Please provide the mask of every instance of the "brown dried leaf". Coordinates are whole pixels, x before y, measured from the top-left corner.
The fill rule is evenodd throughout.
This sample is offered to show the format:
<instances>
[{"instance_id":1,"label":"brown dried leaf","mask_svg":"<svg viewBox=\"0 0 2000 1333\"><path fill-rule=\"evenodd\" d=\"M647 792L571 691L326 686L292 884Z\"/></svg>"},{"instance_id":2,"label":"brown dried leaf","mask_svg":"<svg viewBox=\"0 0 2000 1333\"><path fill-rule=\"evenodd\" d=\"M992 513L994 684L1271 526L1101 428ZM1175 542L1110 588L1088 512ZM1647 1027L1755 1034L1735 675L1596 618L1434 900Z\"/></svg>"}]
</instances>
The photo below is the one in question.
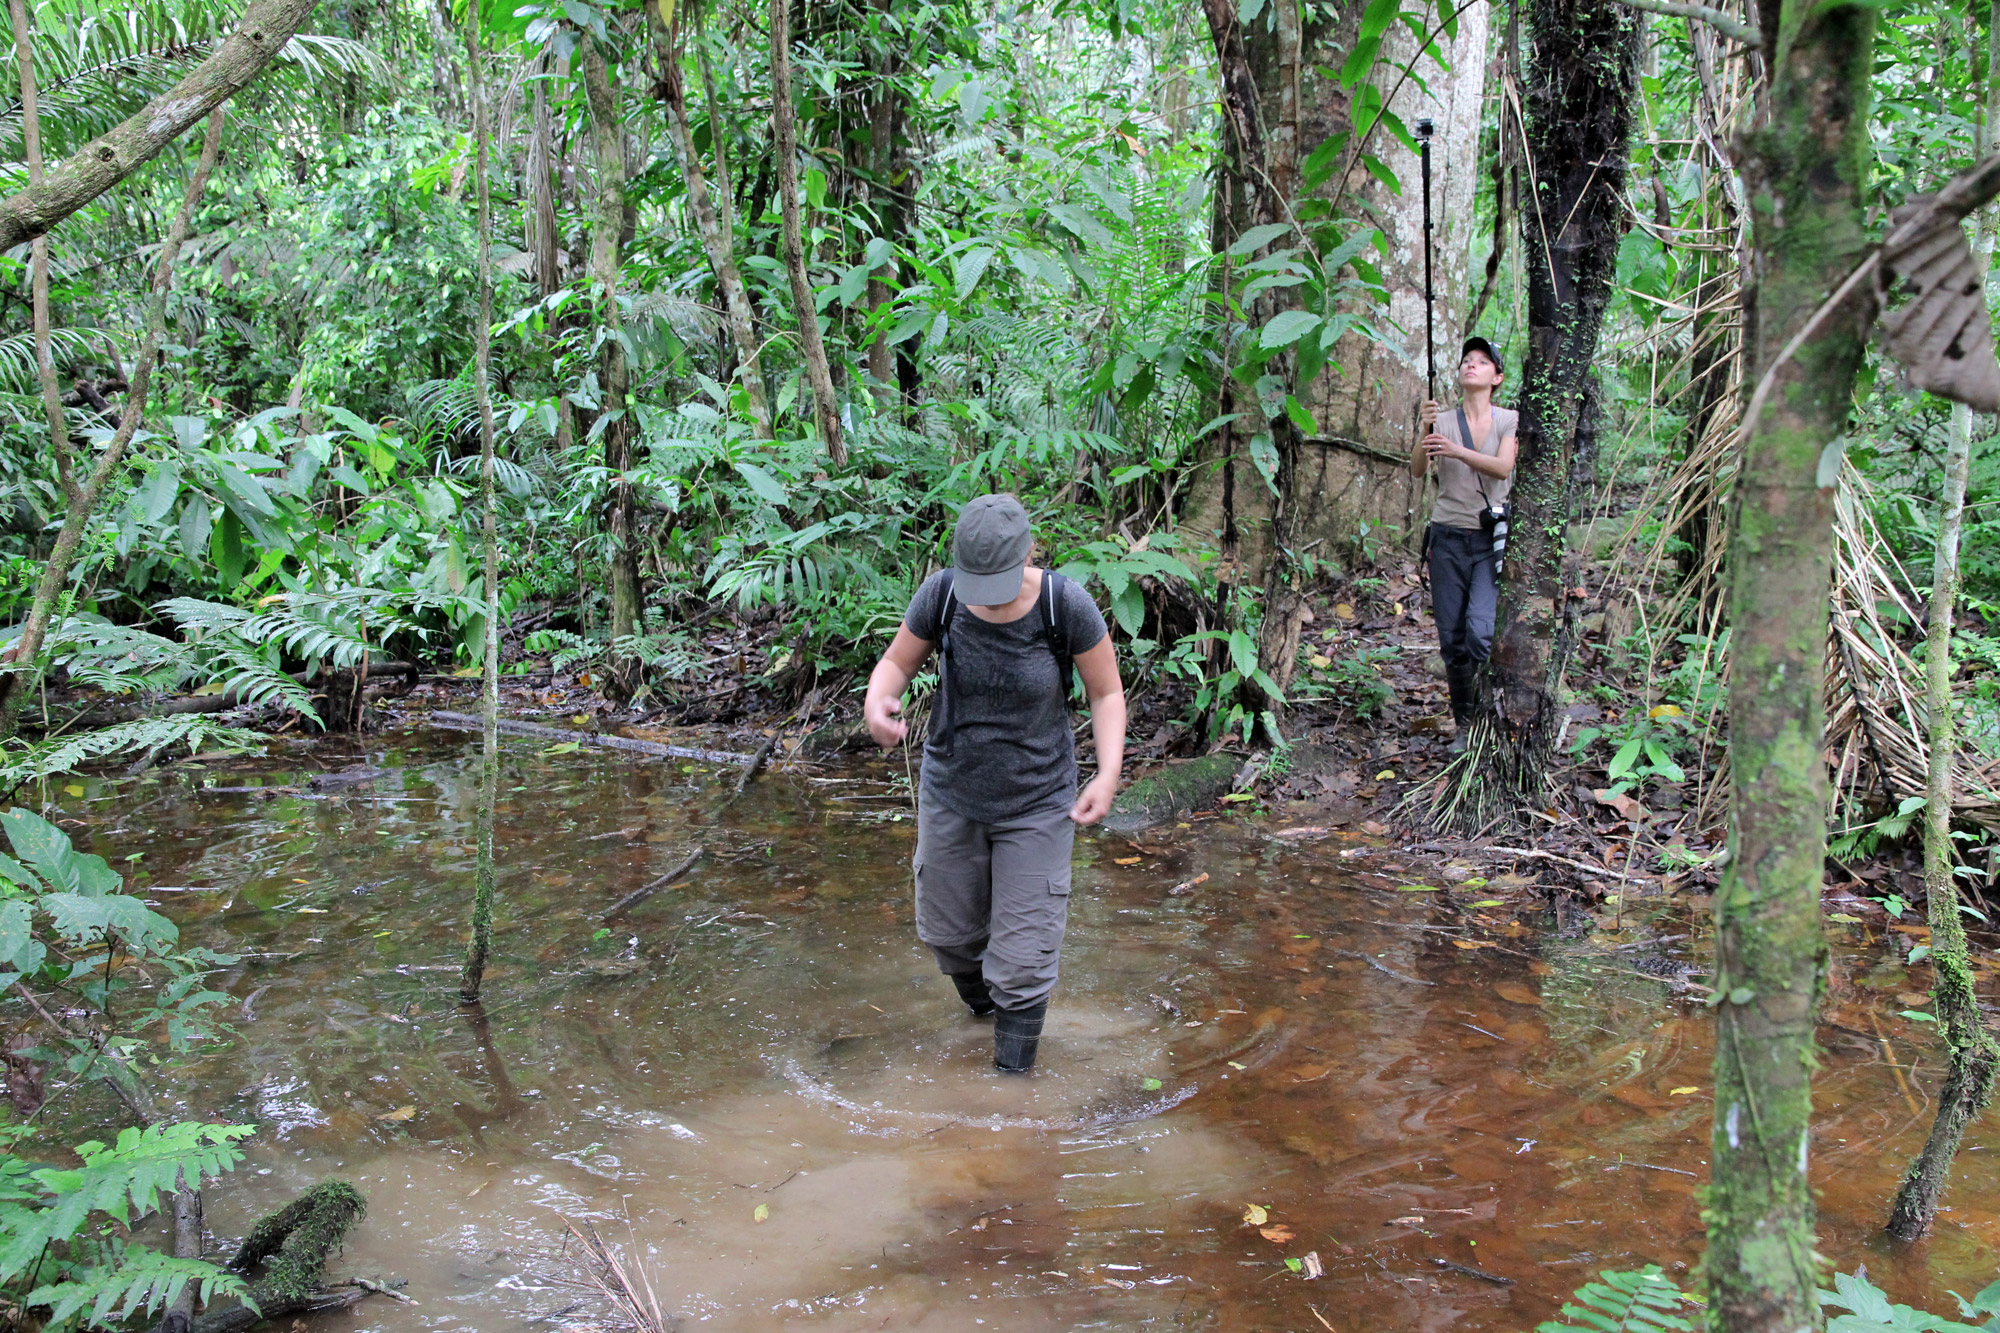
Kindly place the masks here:
<instances>
[{"instance_id":1,"label":"brown dried leaf","mask_svg":"<svg viewBox=\"0 0 2000 1333\"><path fill-rule=\"evenodd\" d=\"M1905 368L1912 385L1986 412L2000 411L2000 362L1996 357L1981 265L1976 262L1961 224L1955 221L1933 229L1910 244L1884 254L1877 282L1878 299L1900 293L1909 299L1882 316L1886 351ZM1930 201L1922 196L1897 209L1893 217L1898 224Z\"/></svg>"},{"instance_id":2,"label":"brown dried leaf","mask_svg":"<svg viewBox=\"0 0 2000 1333\"><path fill-rule=\"evenodd\" d=\"M1494 987L1495 993L1501 998L1515 1004L1530 1006L1539 1006L1543 1004L1542 997L1526 986L1518 983L1502 983Z\"/></svg>"},{"instance_id":3,"label":"brown dried leaf","mask_svg":"<svg viewBox=\"0 0 2000 1333\"><path fill-rule=\"evenodd\" d=\"M1285 1244L1293 1240L1295 1234L1291 1228L1282 1224L1278 1224L1261 1228L1259 1234L1268 1241L1279 1244Z\"/></svg>"}]
</instances>

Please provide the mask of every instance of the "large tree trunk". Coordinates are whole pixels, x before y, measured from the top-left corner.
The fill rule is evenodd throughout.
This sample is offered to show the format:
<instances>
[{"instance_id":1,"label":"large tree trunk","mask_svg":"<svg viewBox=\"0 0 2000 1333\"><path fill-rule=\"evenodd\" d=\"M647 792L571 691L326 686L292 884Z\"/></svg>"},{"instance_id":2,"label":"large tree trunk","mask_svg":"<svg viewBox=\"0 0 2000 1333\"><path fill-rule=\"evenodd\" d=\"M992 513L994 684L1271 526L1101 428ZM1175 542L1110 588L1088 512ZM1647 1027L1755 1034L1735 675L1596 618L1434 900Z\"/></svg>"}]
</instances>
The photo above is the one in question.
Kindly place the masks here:
<instances>
[{"instance_id":1,"label":"large tree trunk","mask_svg":"<svg viewBox=\"0 0 2000 1333\"><path fill-rule=\"evenodd\" d=\"M1712 1328L1775 1333L1818 1327L1813 1200L1808 1178L1813 1022L1826 957L1818 902L1825 855L1828 778L1823 755L1823 666L1828 625L1835 489L1820 486L1822 457L1845 433L1873 303L1857 296L1776 372L1768 403L1747 434L1731 507L1729 680L1731 811L1730 859L1715 900L1717 1022L1706 1272ZM1865 253L1874 10L1862 4L1772 0L1762 14L1771 80L1761 124L1744 136L1746 188L1752 215L1752 252L1745 297L1746 382L1754 384Z\"/></svg>"},{"instance_id":2,"label":"large tree trunk","mask_svg":"<svg viewBox=\"0 0 2000 1333\"><path fill-rule=\"evenodd\" d=\"M1932 1130L1901 1186L1891 1209L1887 1230L1900 1239L1912 1240L1928 1232L1966 1126L1989 1102L2000 1061L2000 1046L1987 1028L1975 994L1955 874L1957 860L1950 829L1957 750L1950 651L1956 598L1960 587L1959 553L1969 472L1973 416L1970 406L1958 403L1951 415L1936 540L1926 655L1926 700L1929 764L1924 833L1924 869L1937 1017L1950 1064ZM1989 25L1984 117L1975 141L1975 160L1993 152L1996 120L2000 114L2000 30ZM1974 249L1982 275L1989 272L1995 236L1991 206L1978 211ZM2000 0L1994 0L1990 19L2000 22Z\"/></svg>"},{"instance_id":3,"label":"large tree trunk","mask_svg":"<svg viewBox=\"0 0 2000 1333\"><path fill-rule=\"evenodd\" d=\"M724 300L725 317L743 372L745 389L758 439L769 441L775 436L749 298L734 256L735 241L729 183L725 172L719 173L721 212L710 192L688 123L677 30L669 30L656 5L647 9L648 26L661 67L656 93L668 110L668 127L682 164L690 205L698 232ZM710 134L717 147L720 167L722 127L711 116Z\"/></svg>"},{"instance_id":4,"label":"large tree trunk","mask_svg":"<svg viewBox=\"0 0 2000 1333\"><path fill-rule=\"evenodd\" d=\"M894 81L900 62L897 53L885 45L874 78L870 109L870 151L868 160L878 235L894 244L900 243L908 214L905 193L898 187L899 165L897 145L902 123L902 91ZM868 377L879 405L886 408L897 400L895 350L889 342L890 329L877 322L868 350ZM893 254L871 276L866 294L871 318L879 322L883 309L891 303L899 266ZM892 0L875 0L877 10L887 15Z\"/></svg>"},{"instance_id":5,"label":"large tree trunk","mask_svg":"<svg viewBox=\"0 0 2000 1333\"><path fill-rule=\"evenodd\" d=\"M623 130L604 52L594 39L582 43L582 71L589 107L596 164L596 202L590 265L597 293L602 337L598 355L601 423L605 463L615 476L609 506L610 653L603 693L618 703L627 700L638 690L640 667L636 659L614 647L617 639L642 632L642 611L637 552L637 509L632 487L622 476L632 467L632 419L629 398L629 366L622 331L622 315L617 294L623 233L626 221L625 186L626 166Z\"/></svg>"},{"instance_id":6,"label":"large tree trunk","mask_svg":"<svg viewBox=\"0 0 2000 1333\"><path fill-rule=\"evenodd\" d=\"M1616 0L1533 0L1528 9L1530 52L1524 98L1531 180L1521 192L1522 256L1528 271L1528 340L1520 390L1517 462L1509 499L1513 506L1492 650L1457 788L1448 798L1452 824L1469 835L1497 818L1545 806L1545 777L1559 717L1558 688L1572 646L1573 626L1565 574L1566 539L1576 492L1575 446L1625 221L1623 194L1637 88L1640 16Z\"/></svg>"},{"instance_id":7,"label":"large tree trunk","mask_svg":"<svg viewBox=\"0 0 2000 1333\"><path fill-rule=\"evenodd\" d=\"M1407 470L1417 407L1425 392L1422 200L1417 157L1379 127L1364 145L1403 187L1396 193L1362 166L1351 144L1329 175L1308 186L1295 177L1283 202L1289 211L1311 198L1329 201L1333 216L1363 217L1383 227L1388 255L1369 254L1388 288L1388 320L1373 299L1353 304L1393 340L1386 346L1355 332L1340 340L1322 371L1296 389L1320 431L1299 434L1286 524L1295 542L1321 558L1356 562L1384 538L1404 540L1413 551L1422 523L1419 485ZM1488 44L1487 6L1460 8L1453 35L1438 29L1421 57L1418 39L1396 23L1368 80L1406 126L1426 116L1434 120L1433 258L1439 342L1449 365L1469 297L1469 247L1476 219L1480 123ZM1318 70L1340 68L1353 44L1364 5L1308 11L1295 37L1297 78L1287 54L1293 8L1280 5L1270 30L1262 16L1243 32L1258 122L1292 145L1301 164L1330 137L1350 132L1352 95ZM1267 583L1274 508L1283 505L1264 484L1244 449L1249 430L1215 433L1223 465L1210 470L1191 495L1186 524L1218 544L1225 527L1237 533L1244 580ZM1218 181L1215 239L1225 245L1252 224L1256 199L1231 185ZM1255 398L1239 388L1232 410L1255 409ZM1414 56L1413 76L1402 76Z\"/></svg>"},{"instance_id":8,"label":"large tree trunk","mask_svg":"<svg viewBox=\"0 0 2000 1333\"><path fill-rule=\"evenodd\" d=\"M157 156L170 143L255 79L311 15L316 0L252 0L239 26L192 73L128 120L86 145L38 183L0 202L0 252L7 251L46 231Z\"/></svg>"},{"instance_id":9,"label":"large tree trunk","mask_svg":"<svg viewBox=\"0 0 2000 1333\"><path fill-rule=\"evenodd\" d=\"M784 257L817 426L833 466L845 466L847 453L827 350L820 329L804 255L800 209L795 112L792 104L790 70L790 8L788 0L771 0L771 74L773 89L774 151L777 161Z\"/></svg>"}]
</instances>

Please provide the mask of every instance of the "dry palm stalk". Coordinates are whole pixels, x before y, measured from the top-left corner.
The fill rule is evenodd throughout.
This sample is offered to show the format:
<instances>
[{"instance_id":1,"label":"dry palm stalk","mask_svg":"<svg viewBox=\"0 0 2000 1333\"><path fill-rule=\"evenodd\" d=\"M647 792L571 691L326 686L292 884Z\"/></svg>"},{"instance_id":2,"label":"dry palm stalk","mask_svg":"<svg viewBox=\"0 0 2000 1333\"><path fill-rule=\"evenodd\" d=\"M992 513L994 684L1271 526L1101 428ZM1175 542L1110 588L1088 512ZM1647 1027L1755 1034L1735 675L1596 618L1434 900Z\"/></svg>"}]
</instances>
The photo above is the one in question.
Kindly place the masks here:
<instances>
[{"instance_id":1,"label":"dry palm stalk","mask_svg":"<svg viewBox=\"0 0 2000 1333\"><path fill-rule=\"evenodd\" d=\"M666 1333L674 1325L661 1309L659 1299L642 1264L635 1261L629 1266L621 1251L601 1238L592 1224L565 1219L569 1235L563 1248L572 1285L593 1293L610 1308L613 1323L640 1333Z\"/></svg>"}]
</instances>

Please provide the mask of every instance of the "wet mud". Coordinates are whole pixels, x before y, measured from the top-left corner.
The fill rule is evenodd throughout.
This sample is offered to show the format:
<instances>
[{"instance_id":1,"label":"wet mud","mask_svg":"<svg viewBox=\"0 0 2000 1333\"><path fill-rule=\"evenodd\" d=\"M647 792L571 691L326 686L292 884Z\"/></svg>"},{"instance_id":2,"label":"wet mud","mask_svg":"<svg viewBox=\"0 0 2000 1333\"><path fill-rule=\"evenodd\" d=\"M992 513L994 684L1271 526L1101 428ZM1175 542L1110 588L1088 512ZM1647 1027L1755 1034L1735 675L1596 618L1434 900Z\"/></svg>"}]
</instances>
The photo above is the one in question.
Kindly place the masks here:
<instances>
[{"instance_id":1,"label":"wet mud","mask_svg":"<svg viewBox=\"0 0 2000 1333\"><path fill-rule=\"evenodd\" d=\"M633 1252L684 1329L1529 1329L1598 1269L1658 1262L1685 1283L1700 1254L1710 1082L1702 904L1630 897L1615 921L1555 913L1529 875L1439 874L1373 839L1255 815L1080 837L1065 969L1035 1077L1004 1079L990 1069L990 1026L967 1017L913 934L906 776L900 764L768 774L733 804L730 770L503 738L495 949L482 1010L462 1010L454 992L472 892L476 738L394 733L299 761L190 766L56 796L76 842L122 865L194 943L244 955L214 983L230 994L239 1038L176 1080L183 1114L263 1125L243 1169L209 1193L208 1223L226 1238L325 1174L347 1175L371 1210L330 1272L406 1279L417 1306L375 1302L307 1324L315 1330L581 1330L599 1326L559 1259L566 1218ZM1991 1119L1975 1126L1934 1238L1901 1248L1878 1234L1898 1173L1926 1131L1939 1065L1931 1029L1903 1016L1929 987L1902 934L1836 922L1812 1172L1823 1206L1821 1251L1903 1299L1945 1309L1995 1276L2000 1214ZM608 924L601 914L702 844L711 852L692 874ZM313 774L361 765L381 773L313 787Z\"/></svg>"}]
</instances>

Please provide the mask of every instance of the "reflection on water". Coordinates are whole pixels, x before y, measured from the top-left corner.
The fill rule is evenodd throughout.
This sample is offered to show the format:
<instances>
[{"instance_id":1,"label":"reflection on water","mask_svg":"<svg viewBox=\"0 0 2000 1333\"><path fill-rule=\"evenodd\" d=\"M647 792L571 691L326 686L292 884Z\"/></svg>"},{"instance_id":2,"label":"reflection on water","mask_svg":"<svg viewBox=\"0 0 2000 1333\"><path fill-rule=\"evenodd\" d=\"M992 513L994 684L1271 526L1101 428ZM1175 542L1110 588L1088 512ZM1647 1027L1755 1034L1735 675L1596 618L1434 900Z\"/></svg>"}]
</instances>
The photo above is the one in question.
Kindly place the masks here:
<instances>
[{"instance_id":1,"label":"reflection on water","mask_svg":"<svg viewBox=\"0 0 2000 1333\"><path fill-rule=\"evenodd\" d=\"M313 767L368 761L388 774L351 790L259 792L300 776L269 762L94 785L64 805L79 843L117 862L128 853L188 941L245 955L217 984L240 1003L241 1040L188 1071L186 1112L263 1125L246 1168L211 1193L209 1223L225 1237L325 1173L348 1174L370 1199L370 1214L335 1269L407 1278L420 1306L371 1303L318 1328L581 1329L576 1293L551 1281L561 1217L588 1218L644 1256L664 1303L690 1327L872 1329L1526 1329L1597 1269L1657 1260L1682 1277L1700 1254L1698 1206L1708 1131L1708 1019L1687 979L1706 951L1687 911L1636 901L1616 937L1543 919L1528 883L1408 886L1385 857L1344 858L1355 842L1296 845L1249 826L1203 823L1132 844L1117 835L1083 835L1065 972L1034 1079L992 1075L989 1026L968 1019L913 937L908 864L915 830L895 813L887 771L769 776L733 805L714 769L503 742L495 945L483 1010L461 1010L453 989L471 902L477 744L419 734L378 738L366 752L312 755ZM1936 1072L1930 1034L1893 1015L1929 977L1851 927L1837 944L1814 1159L1827 1255L1938 1309L2000 1268L1990 1130L1976 1126L1934 1240L1898 1251L1874 1234L1898 1172L1926 1129ZM696 841L712 853L692 875L606 928L601 911L678 862ZM1326 1275L1307 1282L1283 1263L1312 1252Z\"/></svg>"}]
</instances>

